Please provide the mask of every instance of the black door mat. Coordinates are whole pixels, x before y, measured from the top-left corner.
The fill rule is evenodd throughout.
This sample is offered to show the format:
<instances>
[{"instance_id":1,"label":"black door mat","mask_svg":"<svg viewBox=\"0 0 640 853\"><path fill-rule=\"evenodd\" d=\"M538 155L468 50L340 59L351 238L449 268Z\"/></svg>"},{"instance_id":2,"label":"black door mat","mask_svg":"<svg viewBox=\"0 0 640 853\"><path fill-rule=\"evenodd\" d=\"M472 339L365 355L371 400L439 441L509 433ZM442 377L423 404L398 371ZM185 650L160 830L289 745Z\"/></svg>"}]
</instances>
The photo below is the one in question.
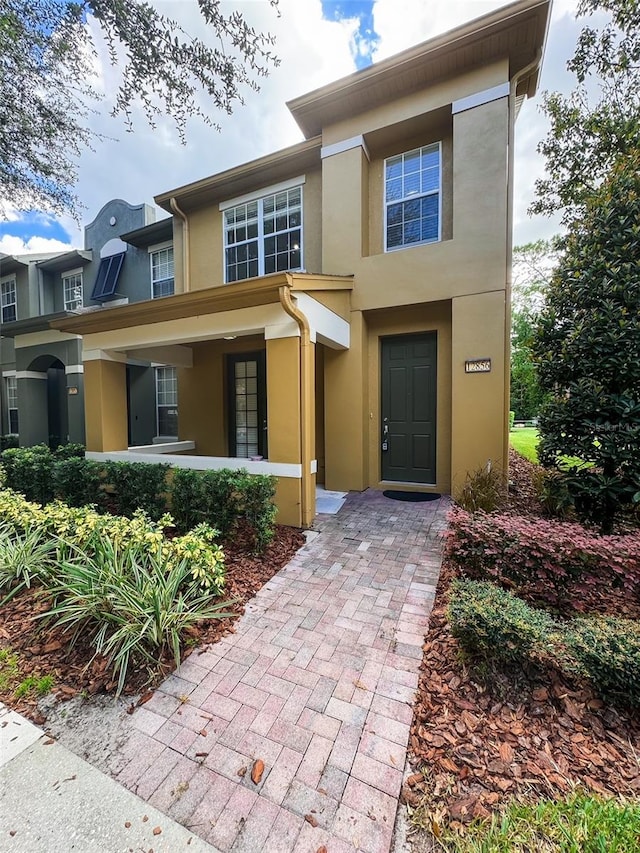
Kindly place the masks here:
<instances>
[{"instance_id":1,"label":"black door mat","mask_svg":"<svg viewBox=\"0 0 640 853\"><path fill-rule=\"evenodd\" d=\"M436 500L440 498L442 494L436 493L431 493L396 490L386 490L382 492L384 496L393 500L412 502L427 502Z\"/></svg>"}]
</instances>

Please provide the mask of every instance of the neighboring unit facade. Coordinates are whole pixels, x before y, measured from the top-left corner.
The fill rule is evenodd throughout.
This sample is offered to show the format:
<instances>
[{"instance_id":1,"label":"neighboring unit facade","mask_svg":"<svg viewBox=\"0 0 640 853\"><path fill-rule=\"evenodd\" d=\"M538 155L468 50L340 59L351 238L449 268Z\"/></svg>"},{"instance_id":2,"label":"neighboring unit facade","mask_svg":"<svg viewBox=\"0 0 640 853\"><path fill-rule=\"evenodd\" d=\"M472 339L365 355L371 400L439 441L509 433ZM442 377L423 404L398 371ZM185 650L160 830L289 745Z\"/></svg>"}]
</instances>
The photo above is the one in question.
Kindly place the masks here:
<instances>
[{"instance_id":1,"label":"neighboring unit facade","mask_svg":"<svg viewBox=\"0 0 640 853\"><path fill-rule=\"evenodd\" d=\"M121 200L107 202L94 220L85 228L84 250L42 255L0 256L1 339L2 405L0 412L2 434L17 434L23 447L43 443L53 447L69 442L85 443L84 371L82 337L50 328L51 321L112 306L173 294L173 223L171 217L155 223L155 210L147 205L133 206ZM164 437L177 438L177 396L175 367L150 363L144 352L142 359L129 358L126 370L128 409L128 445L147 445Z\"/></svg>"},{"instance_id":2,"label":"neighboring unit facade","mask_svg":"<svg viewBox=\"0 0 640 853\"><path fill-rule=\"evenodd\" d=\"M287 149L155 197L158 204L174 217L175 294L48 321L57 333L82 342L87 449L97 457L151 459L151 454L131 451L127 370L134 361L175 367L178 393L178 441L159 447L171 463L195 468L238 467L277 475L279 522L306 527L315 517L315 483L337 490L396 487L457 494L468 473L488 463L506 467L508 455L509 321L514 121L522 99L535 93L551 4L524 0L288 103L306 139Z\"/></svg>"}]
</instances>

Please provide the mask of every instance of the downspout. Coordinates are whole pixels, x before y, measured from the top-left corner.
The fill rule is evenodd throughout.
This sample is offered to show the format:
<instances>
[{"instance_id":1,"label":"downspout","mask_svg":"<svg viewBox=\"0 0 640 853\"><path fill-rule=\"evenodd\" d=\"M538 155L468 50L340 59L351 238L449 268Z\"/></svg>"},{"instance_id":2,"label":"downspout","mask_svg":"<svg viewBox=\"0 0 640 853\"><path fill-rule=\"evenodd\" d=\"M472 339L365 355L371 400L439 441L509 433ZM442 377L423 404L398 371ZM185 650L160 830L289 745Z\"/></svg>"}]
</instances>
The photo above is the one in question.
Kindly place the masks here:
<instances>
[{"instance_id":1,"label":"downspout","mask_svg":"<svg viewBox=\"0 0 640 853\"><path fill-rule=\"evenodd\" d=\"M509 99L507 197L507 213L506 234L507 264L505 280L505 297L506 301L505 312L505 365L504 390L505 398L504 402L507 421L503 446L503 457L505 461L505 472L508 472L509 448L509 439L508 426L510 406L510 352L512 281L513 221L513 193L515 124L516 118L515 112L517 87L521 79L539 67L542 60L542 47L537 52L534 60L514 75L510 83Z\"/></svg>"},{"instance_id":2,"label":"downspout","mask_svg":"<svg viewBox=\"0 0 640 853\"><path fill-rule=\"evenodd\" d=\"M310 386L313 365L311 337L309 322L307 318L293 301L289 284L278 287L280 303L285 312L296 322L299 328L301 341L300 356L300 387L299 391L301 408L300 417L300 438L302 469L301 514L303 525L310 524L313 519L308 517L311 511L309 497L307 493L307 486L311 472L312 451L309 397L312 391Z\"/></svg>"},{"instance_id":3,"label":"downspout","mask_svg":"<svg viewBox=\"0 0 640 853\"><path fill-rule=\"evenodd\" d=\"M190 265L189 226L187 216L178 205L175 197L171 197L170 202L170 206L173 213L179 217L183 224L183 244L182 249L183 271L183 292L190 292Z\"/></svg>"}]
</instances>

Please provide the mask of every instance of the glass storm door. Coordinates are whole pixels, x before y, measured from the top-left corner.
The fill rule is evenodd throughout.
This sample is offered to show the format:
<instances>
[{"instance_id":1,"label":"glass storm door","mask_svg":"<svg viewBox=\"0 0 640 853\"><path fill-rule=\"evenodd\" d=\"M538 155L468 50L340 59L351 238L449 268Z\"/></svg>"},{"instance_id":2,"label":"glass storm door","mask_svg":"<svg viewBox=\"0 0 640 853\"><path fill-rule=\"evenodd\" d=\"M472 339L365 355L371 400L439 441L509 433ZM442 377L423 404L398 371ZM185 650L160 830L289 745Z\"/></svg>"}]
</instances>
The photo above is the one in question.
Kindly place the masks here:
<instances>
[{"instance_id":1,"label":"glass storm door","mask_svg":"<svg viewBox=\"0 0 640 853\"><path fill-rule=\"evenodd\" d=\"M229 415L229 453L231 457L247 458L257 455L267 458L266 384L265 351L227 356L228 373Z\"/></svg>"},{"instance_id":2,"label":"glass storm door","mask_svg":"<svg viewBox=\"0 0 640 853\"><path fill-rule=\"evenodd\" d=\"M383 480L412 483L436 483L436 370L437 336L434 332L415 335L406 335L382 339L381 364L382 419L381 426L381 472Z\"/></svg>"}]
</instances>

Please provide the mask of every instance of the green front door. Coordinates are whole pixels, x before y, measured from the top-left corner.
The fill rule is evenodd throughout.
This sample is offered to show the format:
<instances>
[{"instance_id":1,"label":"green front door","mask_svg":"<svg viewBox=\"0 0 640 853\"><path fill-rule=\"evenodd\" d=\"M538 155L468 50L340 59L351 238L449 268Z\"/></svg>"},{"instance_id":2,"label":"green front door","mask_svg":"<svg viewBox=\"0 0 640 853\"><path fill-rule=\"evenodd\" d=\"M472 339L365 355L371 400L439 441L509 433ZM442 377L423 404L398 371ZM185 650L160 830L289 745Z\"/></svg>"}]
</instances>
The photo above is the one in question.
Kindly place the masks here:
<instances>
[{"instance_id":1,"label":"green front door","mask_svg":"<svg viewBox=\"0 0 640 853\"><path fill-rule=\"evenodd\" d=\"M434 332L393 337L382 339L381 370L382 417L381 422L381 466L382 480L412 483L436 484L436 374L437 336Z\"/></svg>"}]
</instances>

